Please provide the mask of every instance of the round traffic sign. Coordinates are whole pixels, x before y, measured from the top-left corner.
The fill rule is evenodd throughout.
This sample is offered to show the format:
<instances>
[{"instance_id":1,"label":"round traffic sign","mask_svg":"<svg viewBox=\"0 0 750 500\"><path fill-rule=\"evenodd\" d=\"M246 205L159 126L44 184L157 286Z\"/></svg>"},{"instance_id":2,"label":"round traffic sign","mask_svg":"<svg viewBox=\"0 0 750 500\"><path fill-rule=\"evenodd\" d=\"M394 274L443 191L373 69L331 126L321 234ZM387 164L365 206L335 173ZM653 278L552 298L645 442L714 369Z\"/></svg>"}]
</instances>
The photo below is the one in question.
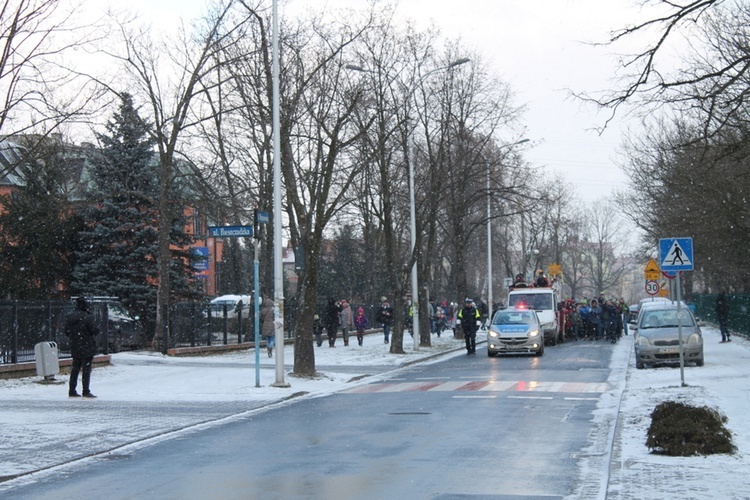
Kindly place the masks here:
<instances>
[{"instance_id":1,"label":"round traffic sign","mask_svg":"<svg viewBox=\"0 0 750 500\"><path fill-rule=\"evenodd\" d=\"M655 295L659 292L660 288L660 287L657 281L650 280L645 282L645 290L647 294L651 295Z\"/></svg>"}]
</instances>

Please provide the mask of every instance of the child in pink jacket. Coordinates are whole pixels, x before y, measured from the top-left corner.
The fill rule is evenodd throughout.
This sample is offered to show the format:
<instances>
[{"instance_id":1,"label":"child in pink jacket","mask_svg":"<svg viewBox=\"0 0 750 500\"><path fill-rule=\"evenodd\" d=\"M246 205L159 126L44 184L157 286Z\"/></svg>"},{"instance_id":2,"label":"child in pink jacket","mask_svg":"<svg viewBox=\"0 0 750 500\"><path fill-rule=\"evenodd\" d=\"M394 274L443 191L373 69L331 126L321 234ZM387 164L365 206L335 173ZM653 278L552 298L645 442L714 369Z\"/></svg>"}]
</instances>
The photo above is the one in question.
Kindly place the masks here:
<instances>
[{"instance_id":1,"label":"child in pink jacket","mask_svg":"<svg viewBox=\"0 0 750 500\"><path fill-rule=\"evenodd\" d=\"M363 337L364 331L368 324L368 320L364 313L364 309L360 306L357 311L357 314L354 319L354 323L356 328L358 342L361 347L363 344Z\"/></svg>"}]
</instances>

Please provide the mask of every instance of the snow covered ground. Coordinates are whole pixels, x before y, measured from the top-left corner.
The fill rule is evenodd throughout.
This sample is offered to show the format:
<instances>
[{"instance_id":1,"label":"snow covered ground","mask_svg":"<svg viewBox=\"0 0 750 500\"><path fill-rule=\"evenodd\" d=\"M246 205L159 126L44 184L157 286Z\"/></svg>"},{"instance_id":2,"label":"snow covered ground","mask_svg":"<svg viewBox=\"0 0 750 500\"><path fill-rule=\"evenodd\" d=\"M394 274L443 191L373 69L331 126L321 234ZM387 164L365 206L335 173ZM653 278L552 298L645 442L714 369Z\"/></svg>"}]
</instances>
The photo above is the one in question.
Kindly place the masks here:
<instances>
[{"instance_id":1,"label":"snow covered ground","mask_svg":"<svg viewBox=\"0 0 750 500\"><path fill-rule=\"evenodd\" d=\"M286 346L285 354L287 388L272 387L275 380L274 359L260 351L260 388L255 384L254 351L201 357L171 358L148 352L120 353L113 355L113 366L94 369L91 390L100 397L93 401L66 398L67 385L40 385L37 377L0 381L0 394L6 403L0 413L0 440L8 453L0 461L0 477L29 472L29 467L51 466L75 451L69 449L77 433L103 441L113 423L102 416L106 407L113 419L136 401L144 411L169 405L168 423L151 414L124 430L126 441L109 443L119 445L157 435L159 425L189 426L206 420L206 415L193 415L182 422L174 408L192 408L197 400L216 411L218 415L249 411L303 392L321 396L351 386L354 380L458 348L454 355L463 355L462 342L449 336L432 337L433 346L414 351L407 336L404 355L390 355L380 335L369 335L361 348L354 339L347 348L339 342L336 348L316 347L316 365L322 376L313 380L296 378L288 373L293 357L292 346ZM685 367L686 387L682 387L679 368L634 369L632 336L624 337L613 349L612 364L627 367L625 380L610 380L611 391L603 395L593 424L610 428L606 441L613 441L611 457L608 452L601 461L609 458L609 476L589 466L597 462L586 459L587 449L581 452L582 474L598 474L603 484L596 496L617 499L709 498L736 499L750 498L750 458L750 429L746 422L750 407L750 341L736 337L732 343L719 344L720 335L714 327L704 327L705 367ZM714 407L726 414L737 454L703 457L667 457L650 454L645 444L651 413L656 405L666 399ZM47 447L35 457L35 463L18 463L8 460L14 450L32 447L30 440L61 444ZM591 455L599 455L602 444L591 442ZM618 427L610 426L614 413L619 409ZM103 418L90 419L91 407ZM81 415L87 415L85 426L81 425ZM59 375L60 382L68 381L66 375Z\"/></svg>"},{"instance_id":2,"label":"snow covered ground","mask_svg":"<svg viewBox=\"0 0 750 500\"><path fill-rule=\"evenodd\" d=\"M705 367L686 367L684 373L686 387L682 387L679 368L635 369L631 353L625 389L620 408L618 431L615 441L607 499L647 499L662 500L667 498L692 499L750 499L750 428L747 421L750 411L750 341L734 335L732 343L721 344L718 329L703 326ZM717 409L728 417L727 427L732 433L737 452L733 455L713 455L705 457L670 457L651 454L645 445L647 431L651 422L650 414L657 404L667 400L676 401L696 406L709 406ZM618 346L629 345L632 353L632 340Z\"/></svg>"}]
</instances>

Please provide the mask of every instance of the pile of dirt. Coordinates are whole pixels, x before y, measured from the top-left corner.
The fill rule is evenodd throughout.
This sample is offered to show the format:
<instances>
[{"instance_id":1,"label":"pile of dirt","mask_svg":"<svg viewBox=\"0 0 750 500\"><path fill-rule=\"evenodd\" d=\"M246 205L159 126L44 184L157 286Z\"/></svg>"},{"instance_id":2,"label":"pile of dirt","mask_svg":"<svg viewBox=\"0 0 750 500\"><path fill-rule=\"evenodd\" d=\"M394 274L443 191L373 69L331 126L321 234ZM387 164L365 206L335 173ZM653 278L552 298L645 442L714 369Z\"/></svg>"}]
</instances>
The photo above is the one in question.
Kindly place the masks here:
<instances>
[{"instance_id":1,"label":"pile of dirt","mask_svg":"<svg viewBox=\"0 0 750 500\"><path fill-rule=\"evenodd\" d=\"M648 433L646 444L652 453L673 456L686 456L720 454L732 454L736 449L731 440L731 433L724 425L727 421L726 417L717 410L707 407L695 407L672 401L668 401L658 404L651 415L652 421Z\"/></svg>"}]
</instances>

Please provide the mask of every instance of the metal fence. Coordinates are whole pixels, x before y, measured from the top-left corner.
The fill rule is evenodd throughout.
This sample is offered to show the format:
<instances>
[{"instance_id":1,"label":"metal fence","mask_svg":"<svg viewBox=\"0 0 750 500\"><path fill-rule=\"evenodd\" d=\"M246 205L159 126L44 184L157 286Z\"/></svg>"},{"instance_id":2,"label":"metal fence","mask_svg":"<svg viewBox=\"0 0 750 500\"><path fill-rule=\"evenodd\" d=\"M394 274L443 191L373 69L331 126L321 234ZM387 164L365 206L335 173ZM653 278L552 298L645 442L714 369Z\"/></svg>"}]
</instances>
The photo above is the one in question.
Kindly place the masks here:
<instances>
[{"instance_id":1,"label":"metal fence","mask_svg":"<svg viewBox=\"0 0 750 500\"><path fill-rule=\"evenodd\" d=\"M67 350L67 340L63 332L65 318L73 309L73 305L67 301L0 301L0 363L5 364L35 361L34 347L37 343L45 341L53 341ZM69 357L69 351L61 353L61 357Z\"/></svg>"},{"instance_id":2,"label":"metal fence","mask_svg":"<svg viewBox=\"0 0 750 500\"><path fill-rule=\"evenodd\" d=\"M738 333L746 336L750 336L750 294L727 294L730 309L728 321L728 328L734 333ZM718 321L715 308L717 294L693 294L693 301L696 307L696 315L702 319L718 325Z\"/></svg>"},{"instance_id":3,"label":"metal fence","mask_svg":"<svg viewBox=\"0 0 750 500\"><path fill-rule=\"evenodd\" d=\"M68 338L64 334L65 317L75 308L71 301L0 301L0 364L35 362L35 344L50 341L57 343L60 358L70 357ZM224 305L224 311L215 312L204 302L182 302L171 305L169 317L170 348L234 344L254 341L254 319L252 309L250 315L240 313L233 317ZM90 308L102 333L97 338L98 353L117 352L120 348L117 336L119 332L113 328L107 304L90 303ZM296 323L297 309L292 303L285 306L285 337L289 337ZM376 327L375 316L378 304L362 305L369 320L370 328ZM143 336L139 348L148 345L149 338ZM359 305L352 306L354 316Z\"/></svg>"}]
</instances>

